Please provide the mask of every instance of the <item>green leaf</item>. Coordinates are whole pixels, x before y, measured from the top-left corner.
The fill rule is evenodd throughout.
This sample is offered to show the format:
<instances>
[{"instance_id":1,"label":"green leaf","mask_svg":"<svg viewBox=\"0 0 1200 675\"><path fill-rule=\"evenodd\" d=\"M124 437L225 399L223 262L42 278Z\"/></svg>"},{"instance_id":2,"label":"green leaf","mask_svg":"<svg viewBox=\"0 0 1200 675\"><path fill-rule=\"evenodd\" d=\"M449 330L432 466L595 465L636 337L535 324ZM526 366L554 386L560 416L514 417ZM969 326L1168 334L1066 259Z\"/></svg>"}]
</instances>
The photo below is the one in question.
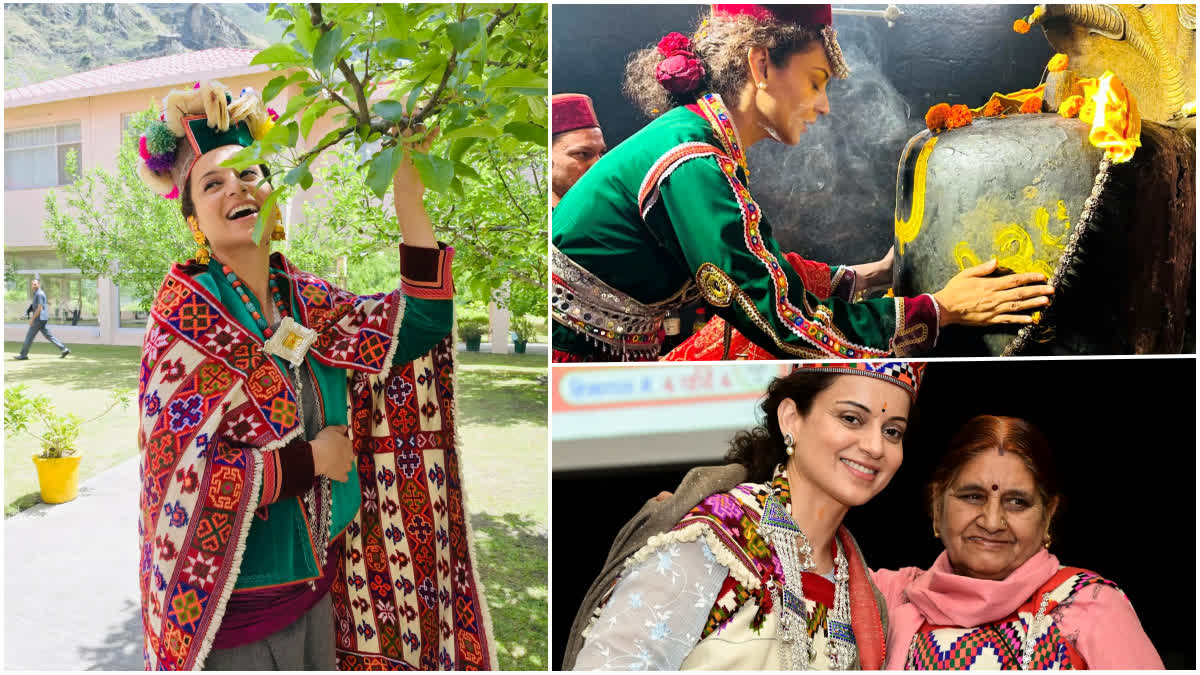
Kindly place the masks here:
<instances>
[{"instance_id":1,"label":"green leaf","mask_svg":"<svg viewBox=\"0 0 1200 675\"><path fill-rule=\"evenodd\" d=\"M294 120L285 125L288 132L287 145L294 148L299 138L299 126Z\"/></svg>"},{"instance_id":2,"label":"green leaf","mask_svg":"<svg viewBox=\"0 0 1200 675\"><path fill-rule=\"evenodd\" d=\"M386 19L386 31L388 35L396 39L401 40L407 39L410 30L405 5L400 3L382 3L376 6L383 12Z\"/></svg>"},{"instance_id":3,"label":"green leaf","mask_svg":"<svg viewBox=\"0 0 1200 675\"><path fill-rule=\"evenodd\" d=\"M221 166L240 170L258 163L260 159L260 152L262 147L261 142L241 149L222 163Z\"/></svg>"},{"instance_id":4,"label":"green leaf","mask_svg":"<svg viewBox=\"0 0 1200 675\"><path fill-rule=\"evenodd\" d=\"M428 80L427 76L420 84L411 91L406 101L405 108L406 115L411 116L417 102Z\"/></svg>"},{"instance_id":5,"label":"green leaf","mask_svg":"<svg viewBox=\"0 0 1200 675\"><path fill-rule=\"evenodd\" d=\"M456 139L452 144L449 154L450 159L457 161L461 159L465 152L479 140L478 137L464 137Z\"/></svg>"},{"instance_id":6,"label":"green leaf","mask_svg":"<svg viewBox=\"0 0 1200 675\"><path fill-rule=\"evenodd\" d=\"M528 89L543 90L547 88L548 82L545 76L526 69L517 69L507 70L488 81L486 87L490 89Z\"/></svg>"},{"instance_id":7,"label":"green leaf","mask_svg":"<svg viewBox=\"0 0 1200 675\"><path fill-rule=\"evenodd\" d=\"M293 118L298 111L311 103L314 97L307 95L294 96L289 100L286 108L277 121L276 119L277 126Z\"/></svg>"},{"instance_id":8,"label":"green leaf","mask_svg":"<svg viewBox=\"0 0 1200 675\"><path fill-rule=\"evenodd\" d=\"M295 34L299 41L308 52L312 53L318 41L320 33L318 28L312 24L311 17L307 11L302 11L295 21L293 26Z\"/></svg>"},{"instance_id":9,"label":"green leaf","mask_svg":"<svg viewBox=\"0 0 1200 675\"><path fill-rule=\"evenodd\" d=\"M535 143L544 147L548 145L547 132L547 128L527 122L511 122L504 127L504 132L526 142Z\"/></svg>"},{"instance_id":10,"label":"green leaf","mask_svg":"<svg viewBox=\"0 0 1200 675\"><path fill-rule=\"evenodd\" d=\"M264 146L281 145L287 144L291 134L288 124L277 124L260 140Z\"/></svg>"},{"instance_id":11,"label":"green leaf","mask_svg":"<svg viewBox=\"0 0 1200 675\"><path fill-rule=\"evenodd\" d=\"M330 77L332 66L342 44L342 28L338 26L325 33L318 40L313 56L313 64L316 70L326 78Z\"/></svg>"},{"instance_id":12,"label":"green leaf","mask_svg":"<svg viewBox=\"0 0 1200 675\"><path fill-rule=\"evenodd\" d=\"M312 177L309 168L308 163L304 162L290 170L284 177L284 184L289 185L301 184L306 176L311 183Z\"/></svg>"},{"instance_id":13,"label":"green leaf","mask_svg":"<svg viewBox=\"0 0 1200 675\"><path fill-rule=\"evenodd\" d=\"M299 64L303 63L305 59L289 45L280 43L272 45L256 54L249 65L261 65L282 64L286 65Z\"/></svg>"},{"instance_id":14,"label":"green leaf","mask_svg":"<svg viewBox=\"0 0 1200 675\"><path fill-rule=\"evenodd\" d=\"M467 50L480 33L480 24L478 18L473 17L460 22L446 25L447 34L456 53L461 53Z\"/></svg>"},{"instance_id":15,"label":"green leaf","mask_svg":"<svg viewBox=\"0 0 1200 675\"><path fill-rule=\"evenodd\" d=\"M460 161L453 161L454 167L457 182L458 177L462 177L477 181L481 179L481 178L477 171L472 167Z\"/></svg>"},{"instance_id":16,"label":"green leaf","mask_svg":"<svg viewBox=\"0 0 1200 675\"><path fill-rule=\"evenodd\" d=\"M494 127L483 125L477 125L455 129L442 135L446 139L454 139L470 137L491 139L496 138L500 135L500 131Z\"/></svg>"},{"instance_id":17,"label":"green leaf","mask_svg":"<svg viewBox=\"0 0 1200 675\"><path fill-rule=\"evenodd\" d=\"M381 117L385 119L399 124L407 121L406 106L395 100L389 99L377 102L373 105L373 112Z\"/></svg>"},{"instance_id":18,"label":"green leaf","mask_svg":"<svg viewBox=\"0 0 1200 675\"><path fill-rule=\"evenodd\" d=\"M264 104L269 102L275 98L278 94L287 84L289 78L285 76L279 76L272 79L264 88L262 94L262 99Z\"/></svg>"},{"instance_id":19,"label":"green leaf","mask_svg":"<svg viewBox=\"0 0 1200 675\"><path fill-rule=\"evenodd\" d=\"M337 106L337 102L330 99L323 99L308 107L303 114L300 125L300 130L305 139L307 139L315 122L320 119L331 109Z\"/></svg>"},{"instance_id":20,"label":"green leaf","mask_svg":"<svg viewBox=\"0 0 1200 675\"><path fill-rule=\"evenodd\" d=\"M262 241L263 232L267 223L267 219L270 218L281 191L275 190L270 193L265 199L256 219L255 228L252 237L252 241L258 242Z\"/></svg>"},{"instance_id":21,"label":"green leaf","mask_svg":"<svg viewBox=\"0 0 1200 675\"><path fill-rule=\"evenodd\" d=\"M367 185L377 197L383 197L391 183L394 171L393 164L393 156L397 151L397 147L390 147L382 150L371 159L368 165L368 171L366 181Z\"/></svg>"},{"instance_id":22,"label":"green leaf","mask_svg":"<svg viewBox=\"0 0 1200 675\"><path fill-rule=\"evenodd\" d=\"M409 39L403 40L389 37L379 41L377 46L380 54L383 58L392 61L401 59L412 60L418 58L420 46L415 40Z\"/></svg>"},{"instance_id":23,"label":"green leaf","mask_svg":"<svg viewBox=\"0 0 1200 675\"><path fill-rule=\"evenodd\" d=\"M450 160L423 153L412 153L414 164L425 186L434 192L445 193L449 188L454 176L455 164Z\"/></svg>"}]
</instances>

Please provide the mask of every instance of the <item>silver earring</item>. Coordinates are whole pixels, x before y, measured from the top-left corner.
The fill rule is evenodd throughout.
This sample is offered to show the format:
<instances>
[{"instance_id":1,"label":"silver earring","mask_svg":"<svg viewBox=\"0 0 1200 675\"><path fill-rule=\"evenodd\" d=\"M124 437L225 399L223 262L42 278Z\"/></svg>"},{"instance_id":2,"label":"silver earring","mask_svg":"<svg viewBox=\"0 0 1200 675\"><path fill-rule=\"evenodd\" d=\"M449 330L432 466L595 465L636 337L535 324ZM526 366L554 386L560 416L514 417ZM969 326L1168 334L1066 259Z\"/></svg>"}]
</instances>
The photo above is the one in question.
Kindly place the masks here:
<instances>
[{"instance_id":1,"label":"silver earring","mask_svg":"<svg viewBox=\"0 0 1200 675\"><path fill-rule=\"evenodd\" d=\"M794 439L791 433L785 433L784 436L785 450L786 454L790 457L794 455L795 448L794 447Z\"/></svg>"}]
</instances>

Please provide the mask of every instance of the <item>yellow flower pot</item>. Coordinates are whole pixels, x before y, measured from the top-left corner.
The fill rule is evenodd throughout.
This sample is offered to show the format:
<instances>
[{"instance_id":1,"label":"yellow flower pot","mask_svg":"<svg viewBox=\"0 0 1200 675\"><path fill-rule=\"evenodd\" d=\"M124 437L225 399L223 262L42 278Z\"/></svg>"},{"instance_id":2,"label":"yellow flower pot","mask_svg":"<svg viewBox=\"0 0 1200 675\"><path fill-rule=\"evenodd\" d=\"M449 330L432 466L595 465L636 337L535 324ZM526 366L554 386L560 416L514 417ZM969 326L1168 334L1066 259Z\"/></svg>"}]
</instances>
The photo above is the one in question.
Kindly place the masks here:
<instances>
[{"instance_id":1,"label":"yellow flower pot","mask_svg":"<svg viewBox=\"0 0 1200 675\"><path fill-rule=\"evenodd\" d=\"M80 455L46 459L34 454L33 461L37 470L42 501L49 504L65 503L74 500L78 494L78 483Z\"/></svg>"}]
</instances>

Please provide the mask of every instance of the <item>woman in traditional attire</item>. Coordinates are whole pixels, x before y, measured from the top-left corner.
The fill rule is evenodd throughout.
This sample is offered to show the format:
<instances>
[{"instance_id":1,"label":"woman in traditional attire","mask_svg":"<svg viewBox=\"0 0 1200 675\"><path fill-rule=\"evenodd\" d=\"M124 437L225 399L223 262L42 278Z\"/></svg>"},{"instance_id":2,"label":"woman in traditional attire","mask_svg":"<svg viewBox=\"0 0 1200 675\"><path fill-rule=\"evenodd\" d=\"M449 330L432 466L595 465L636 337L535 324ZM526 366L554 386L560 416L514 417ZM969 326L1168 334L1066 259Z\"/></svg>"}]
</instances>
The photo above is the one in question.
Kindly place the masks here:
<instances>
[{"instance_id":1,"label":"woman in traditional attire","mask_svg":"<svg viewBox=\"0 0 1200 675\"><path fill-rule=\"evenodd\" d=\"M1021 311L1046 306L1052 290L1037 273L984 278L995 271L994 261L964 271L937 294L850 302L860 291L891 285L891 255L866 265L833 267L783 254L763 213L750 193L746 148L767 138L794 146L811 123L830 110L825 88L830 78L849 76L834 33L830 5L717 5L691 38L671 32L656 47L633 54L627 67L625 91L654 121L607 154L578 181L553 212L553 357L556 362L655 359L662 344L662 321L667 311L703 299L728 325L775 358L860 358L921 355L933 348L941 325L1029 324L1032 319ZM688 344L681 358L719 358L703 345Z\"/></svg>"},{"instance_id":2,"label":"woman in traditional attire","mask_svg":"<svg viewBox=\"0 0 1200 675\"><path fill-rule=\"evenodd\" d=\"M495 667L491 631L474 568L453 427L452 248L437 243L423 205L424 187L409 162L394 179L396 213L404 242L400 246L401 288L388 293L357 297L297 268L269 245L285 234L277 211L261 242L251 239L258 213L270 192L265 165L236 171L221 164L270 130L275 116L249 88L235 99L218 81L170 93L163 101L164 114L140 138L141 178L160 195L177 199L200 248L194 259L171 267L153 303L141 362L139 447L142 453L140 590L147 669L467 669Z\"/></svg>"},{"instance_id":3,"label":"woman in traditional attire","mask_svg":"<svg viewBox=\"0 0 1200 675\"><path fill-rule=\"evenodd\" d=\"M927 497L935 534L946 548L929 569L879 570L872 577L886 599L889 615L886 668L891 669L1090 669L1118 670L1163 669L1163 663L1144 631L1130 602L1114 583L1086 569L1061 565L1049 551L1051 523L1061 500L1050 448L1044 436L1028 421L1007 417L979 416L969 421L951 443L928 488Z\"/></svg>"},{"instance_id":4,"label":"woman in traditional attire","mask_svg":"<svg viewBox=\"0 0 1200 675\"><path fill-rule=\"evenodd\" d=\"M860 550L841 522L849 508L868 502L887 485L903 460L903 438L923 363L813 363L771 383L762 406L763 426L735 437L728 459L736 463L698 481L688 480L666 503L649 505L620 535L576 619L563 667L568 669L659 670L692 669L742 670L878 668L883 665L886 614ZM746 482L710 494L703 487L726 481L739 471ZM664 513L678 521L663 522Z\"/></svg>"}]
</instances>

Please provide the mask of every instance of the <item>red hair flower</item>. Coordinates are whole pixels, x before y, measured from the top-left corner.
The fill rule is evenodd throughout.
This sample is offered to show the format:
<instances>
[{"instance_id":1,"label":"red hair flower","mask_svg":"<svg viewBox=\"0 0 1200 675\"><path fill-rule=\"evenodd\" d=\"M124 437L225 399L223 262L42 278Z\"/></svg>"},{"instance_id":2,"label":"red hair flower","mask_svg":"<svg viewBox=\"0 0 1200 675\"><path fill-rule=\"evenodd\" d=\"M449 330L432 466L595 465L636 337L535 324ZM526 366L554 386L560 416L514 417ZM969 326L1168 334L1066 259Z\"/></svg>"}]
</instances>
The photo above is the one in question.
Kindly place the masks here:
<instances>
[{"instance_id":1,"label":"red hair flower","mask_svg":"<svg viewBox=\"0 0 1200 675\"><path fill-rule=\"evenodd\" d=\"M702 63L691 52L678 52L659 63L656 68L656 80L669 92L673 94L684 94L698 90L706 73Z\"/></svg>"},{"instance_id":2,"label":"red hair flower","mask_svg":"<svg viewBox=\"0 0 1200 675\"><path fill-rule=\"evenodd\" d=\"M691 42L689 38L677 32L671 32L662 38L657 46L657 50L665 57L669 57L679 52L691 52L692 48Z\"/></svg>"}]
</instances>

